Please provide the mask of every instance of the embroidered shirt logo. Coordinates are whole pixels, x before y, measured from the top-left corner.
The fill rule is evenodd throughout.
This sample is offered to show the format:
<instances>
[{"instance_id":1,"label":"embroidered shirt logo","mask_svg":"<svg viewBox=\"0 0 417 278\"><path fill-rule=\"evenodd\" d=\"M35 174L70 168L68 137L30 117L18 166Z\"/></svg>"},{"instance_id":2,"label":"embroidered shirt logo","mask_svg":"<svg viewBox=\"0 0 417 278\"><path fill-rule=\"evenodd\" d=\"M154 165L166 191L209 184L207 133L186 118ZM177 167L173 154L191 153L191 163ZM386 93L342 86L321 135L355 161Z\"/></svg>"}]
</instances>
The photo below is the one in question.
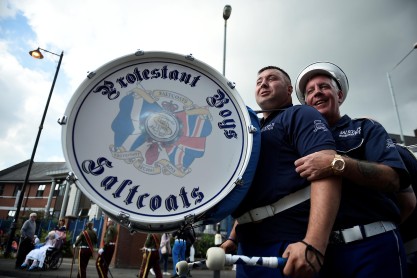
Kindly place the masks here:
<instances>
[{"instance_id":1,"label":"embroidered shirt logo","mask_svg":"<svg viewBox=\"0 0 417 278\"><path fill-rule=\"evenodd\" d=\"M262 131L273 130L274 126L275 123L271 123L263 127L261 131L264 132Z\"/></svg>"},{"instance_id":2,"label":"embroidered shirt logo","mask_svg":"<svg viewBox=\"0 0 417 278\"><path fill-rule=\"evenodd\" d=\"M386 147L389 148L395 148L395 144L391 138L388 138L386 141Z\"/></svg>"},{"instance_id":3,"label":"embroidered shirt logo","mask_svg":"<svg viewBox=\"0 0 417 278\"><path fill-rule=\"evenodd\" d=\"M322 121L323 120L314 120L314 132L317 132L319 130L326 131L328 130L326 126Z\"/></svg>"},{"instance_id":4,"label":"embroidered shirt logo","mask_svg":"<svg viewBox=\"0 0 417 278\"><path fill-rule=\"evenodd\" d=\"M340 137L346 137L355 136L361 134L361 127L359 127L355 130L344 130L340 131L339 136Z\"/></svg>"}]
</instances>

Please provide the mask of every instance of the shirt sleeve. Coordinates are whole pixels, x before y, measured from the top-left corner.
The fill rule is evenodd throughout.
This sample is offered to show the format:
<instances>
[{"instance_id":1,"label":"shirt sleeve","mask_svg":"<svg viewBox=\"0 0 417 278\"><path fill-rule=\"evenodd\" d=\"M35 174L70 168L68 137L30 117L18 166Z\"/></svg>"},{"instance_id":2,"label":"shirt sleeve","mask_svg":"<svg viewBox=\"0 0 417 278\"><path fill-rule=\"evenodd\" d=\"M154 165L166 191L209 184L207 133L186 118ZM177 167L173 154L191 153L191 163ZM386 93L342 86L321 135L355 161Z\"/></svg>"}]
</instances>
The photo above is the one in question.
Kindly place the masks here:
<instances>
[{"instance_id":1,"label":"shirt sleeve","mask_svg":"<svg viewBox=\"0 0 417 278\"><path fill-rule=\"evenodd\" d=\"M292 114L290 119L285 119L289 122L287 134L291 135L291 140L301 156L304 156L322 150L336 150L335 143L333 136L324 117L314 108L304 105L296 108Z\"/></svg>"},{"instance_id":2,"label":"shirt sleeve","mask_svg":"<svg viewBox=\"0 0 417 278\"><path fill-rule=\"evenodd\" d=\"M410 181L408 173L403 161L393 141L388 134L382 125L375 121L369 119L364 122L362 128L364 133L365 151L365 156L366 160L371 161L389 166L396 170L400 177L401 188L405 188L410 185Z\"/></svg>"}]
</instances>

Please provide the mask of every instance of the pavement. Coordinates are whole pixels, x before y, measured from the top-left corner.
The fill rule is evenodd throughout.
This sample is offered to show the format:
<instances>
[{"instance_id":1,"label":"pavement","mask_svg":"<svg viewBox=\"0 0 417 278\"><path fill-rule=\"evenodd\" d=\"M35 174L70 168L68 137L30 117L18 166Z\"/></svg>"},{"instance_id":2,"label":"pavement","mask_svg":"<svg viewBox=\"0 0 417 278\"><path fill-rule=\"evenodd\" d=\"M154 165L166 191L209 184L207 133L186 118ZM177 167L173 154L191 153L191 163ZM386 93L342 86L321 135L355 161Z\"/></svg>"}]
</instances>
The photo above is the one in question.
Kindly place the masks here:
<instances>
[{"instance_id":1,"label":"pavement","mask_svg":"<svg viewBox=\"0 0 417 278\"><path fill-rule=\"evenodd\" d=\"M76 260L74 263L71 274L72 258L64 258L61 266L56 270L34 271L15 269L15 259L0 257L0 277L6 278L11 277L22 277L29 278L40 277L44 278L67 277L77 277L77 269L78 265ZM205 269L192 269L191 272L193 278L204 278L208 277L221 278L231 278L236 276L236 272L229 269L220 271L220 273ZM110 267L111 276L109 273L108 277L119 278L136 278L139 270L139 265L138 268L118 268ZM95 266L95 260L90 259L87 269L87 277L98 277L98 275ZM171 275L165 275L162 277L166 278L171 277ZM148 278L156 277L150 274L149 274ZM169 266L169 270L171 270L173 266Z\"/></svg>"}]
</instances>

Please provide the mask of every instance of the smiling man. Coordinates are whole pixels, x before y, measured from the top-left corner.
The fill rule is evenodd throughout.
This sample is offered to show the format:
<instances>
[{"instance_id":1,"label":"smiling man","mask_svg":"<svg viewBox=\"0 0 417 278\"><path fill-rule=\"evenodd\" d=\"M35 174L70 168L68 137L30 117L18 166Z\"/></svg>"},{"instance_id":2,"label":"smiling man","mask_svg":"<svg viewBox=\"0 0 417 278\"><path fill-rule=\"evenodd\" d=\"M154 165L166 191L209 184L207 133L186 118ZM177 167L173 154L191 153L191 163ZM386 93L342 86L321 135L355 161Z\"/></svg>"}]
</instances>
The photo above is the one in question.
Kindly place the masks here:
<instances>
[{"instance_id":1,"label":"smiling man","mask_svg":"<svg viewBox=\"0 0 417 278\"><path fill-rule=\"evenodd\" d=\"M343 71L334 64L326 62L319 62L309 65L299 75L296 82L296 93L300 102L316 108L327 120L336 143L338 155L328 155L324 153L315 153L299 159L295 162L296 170L301 176L311 181L325 177L337 175L342 177L342 194L340 207L326 253L323 267L320 274L324 277L407 277L404 248L397 227L400 221L400 212L396 203L395 192L409 185L406 170L394 144L383 127L378 123L367 118L353 119L346 115L340 116L340 106L346 98L349 87L348 79Z\"/></svg>"},{"instance_id":2,"label":"smiling man","mask_svg":"<svg viewBox=\"0 0 417 278\"><path fill-rule=\"evenodd\" d=\"M238 245L238 253L248 256L283 257L288 259L282 274L279 269L237 265L236 278L257 277L313 277L319 272L327 246L329 237L338 208L341 188L340 177L328 177L310 182L299 176L295 170L294 162L303 156L317 152L335 156L335 144L325 120L315 109L307 106L293 105L291 96L293 91L290 78L286 72L279 67L267 66L258 71L254 95L259 106L263 111L261 122L261 152L254 179L248 193L233 215L237 220L235 227L230 234L229 239L221 247L230 252Z\"/></svg>"}]
</instances>

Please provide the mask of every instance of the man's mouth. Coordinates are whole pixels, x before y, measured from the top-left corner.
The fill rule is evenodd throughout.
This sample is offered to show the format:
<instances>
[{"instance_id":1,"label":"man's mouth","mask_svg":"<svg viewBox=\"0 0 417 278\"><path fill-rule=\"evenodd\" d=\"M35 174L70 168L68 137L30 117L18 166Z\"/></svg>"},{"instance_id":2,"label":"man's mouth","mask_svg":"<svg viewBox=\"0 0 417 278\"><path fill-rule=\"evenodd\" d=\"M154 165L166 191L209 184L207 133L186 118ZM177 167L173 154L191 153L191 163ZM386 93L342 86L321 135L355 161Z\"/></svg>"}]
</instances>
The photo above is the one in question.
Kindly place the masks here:
<instances>
[{"instance_id":1,"label":"man's mouth","mask_svg":"<svg viewBox=\"0 0 417 278\"><path fill-rule=\"evenodd\" d=\"M314 106L319 106L327 102L326 100L321 99L319 100L314 103Z\"/></svg>"}]
</instances>

